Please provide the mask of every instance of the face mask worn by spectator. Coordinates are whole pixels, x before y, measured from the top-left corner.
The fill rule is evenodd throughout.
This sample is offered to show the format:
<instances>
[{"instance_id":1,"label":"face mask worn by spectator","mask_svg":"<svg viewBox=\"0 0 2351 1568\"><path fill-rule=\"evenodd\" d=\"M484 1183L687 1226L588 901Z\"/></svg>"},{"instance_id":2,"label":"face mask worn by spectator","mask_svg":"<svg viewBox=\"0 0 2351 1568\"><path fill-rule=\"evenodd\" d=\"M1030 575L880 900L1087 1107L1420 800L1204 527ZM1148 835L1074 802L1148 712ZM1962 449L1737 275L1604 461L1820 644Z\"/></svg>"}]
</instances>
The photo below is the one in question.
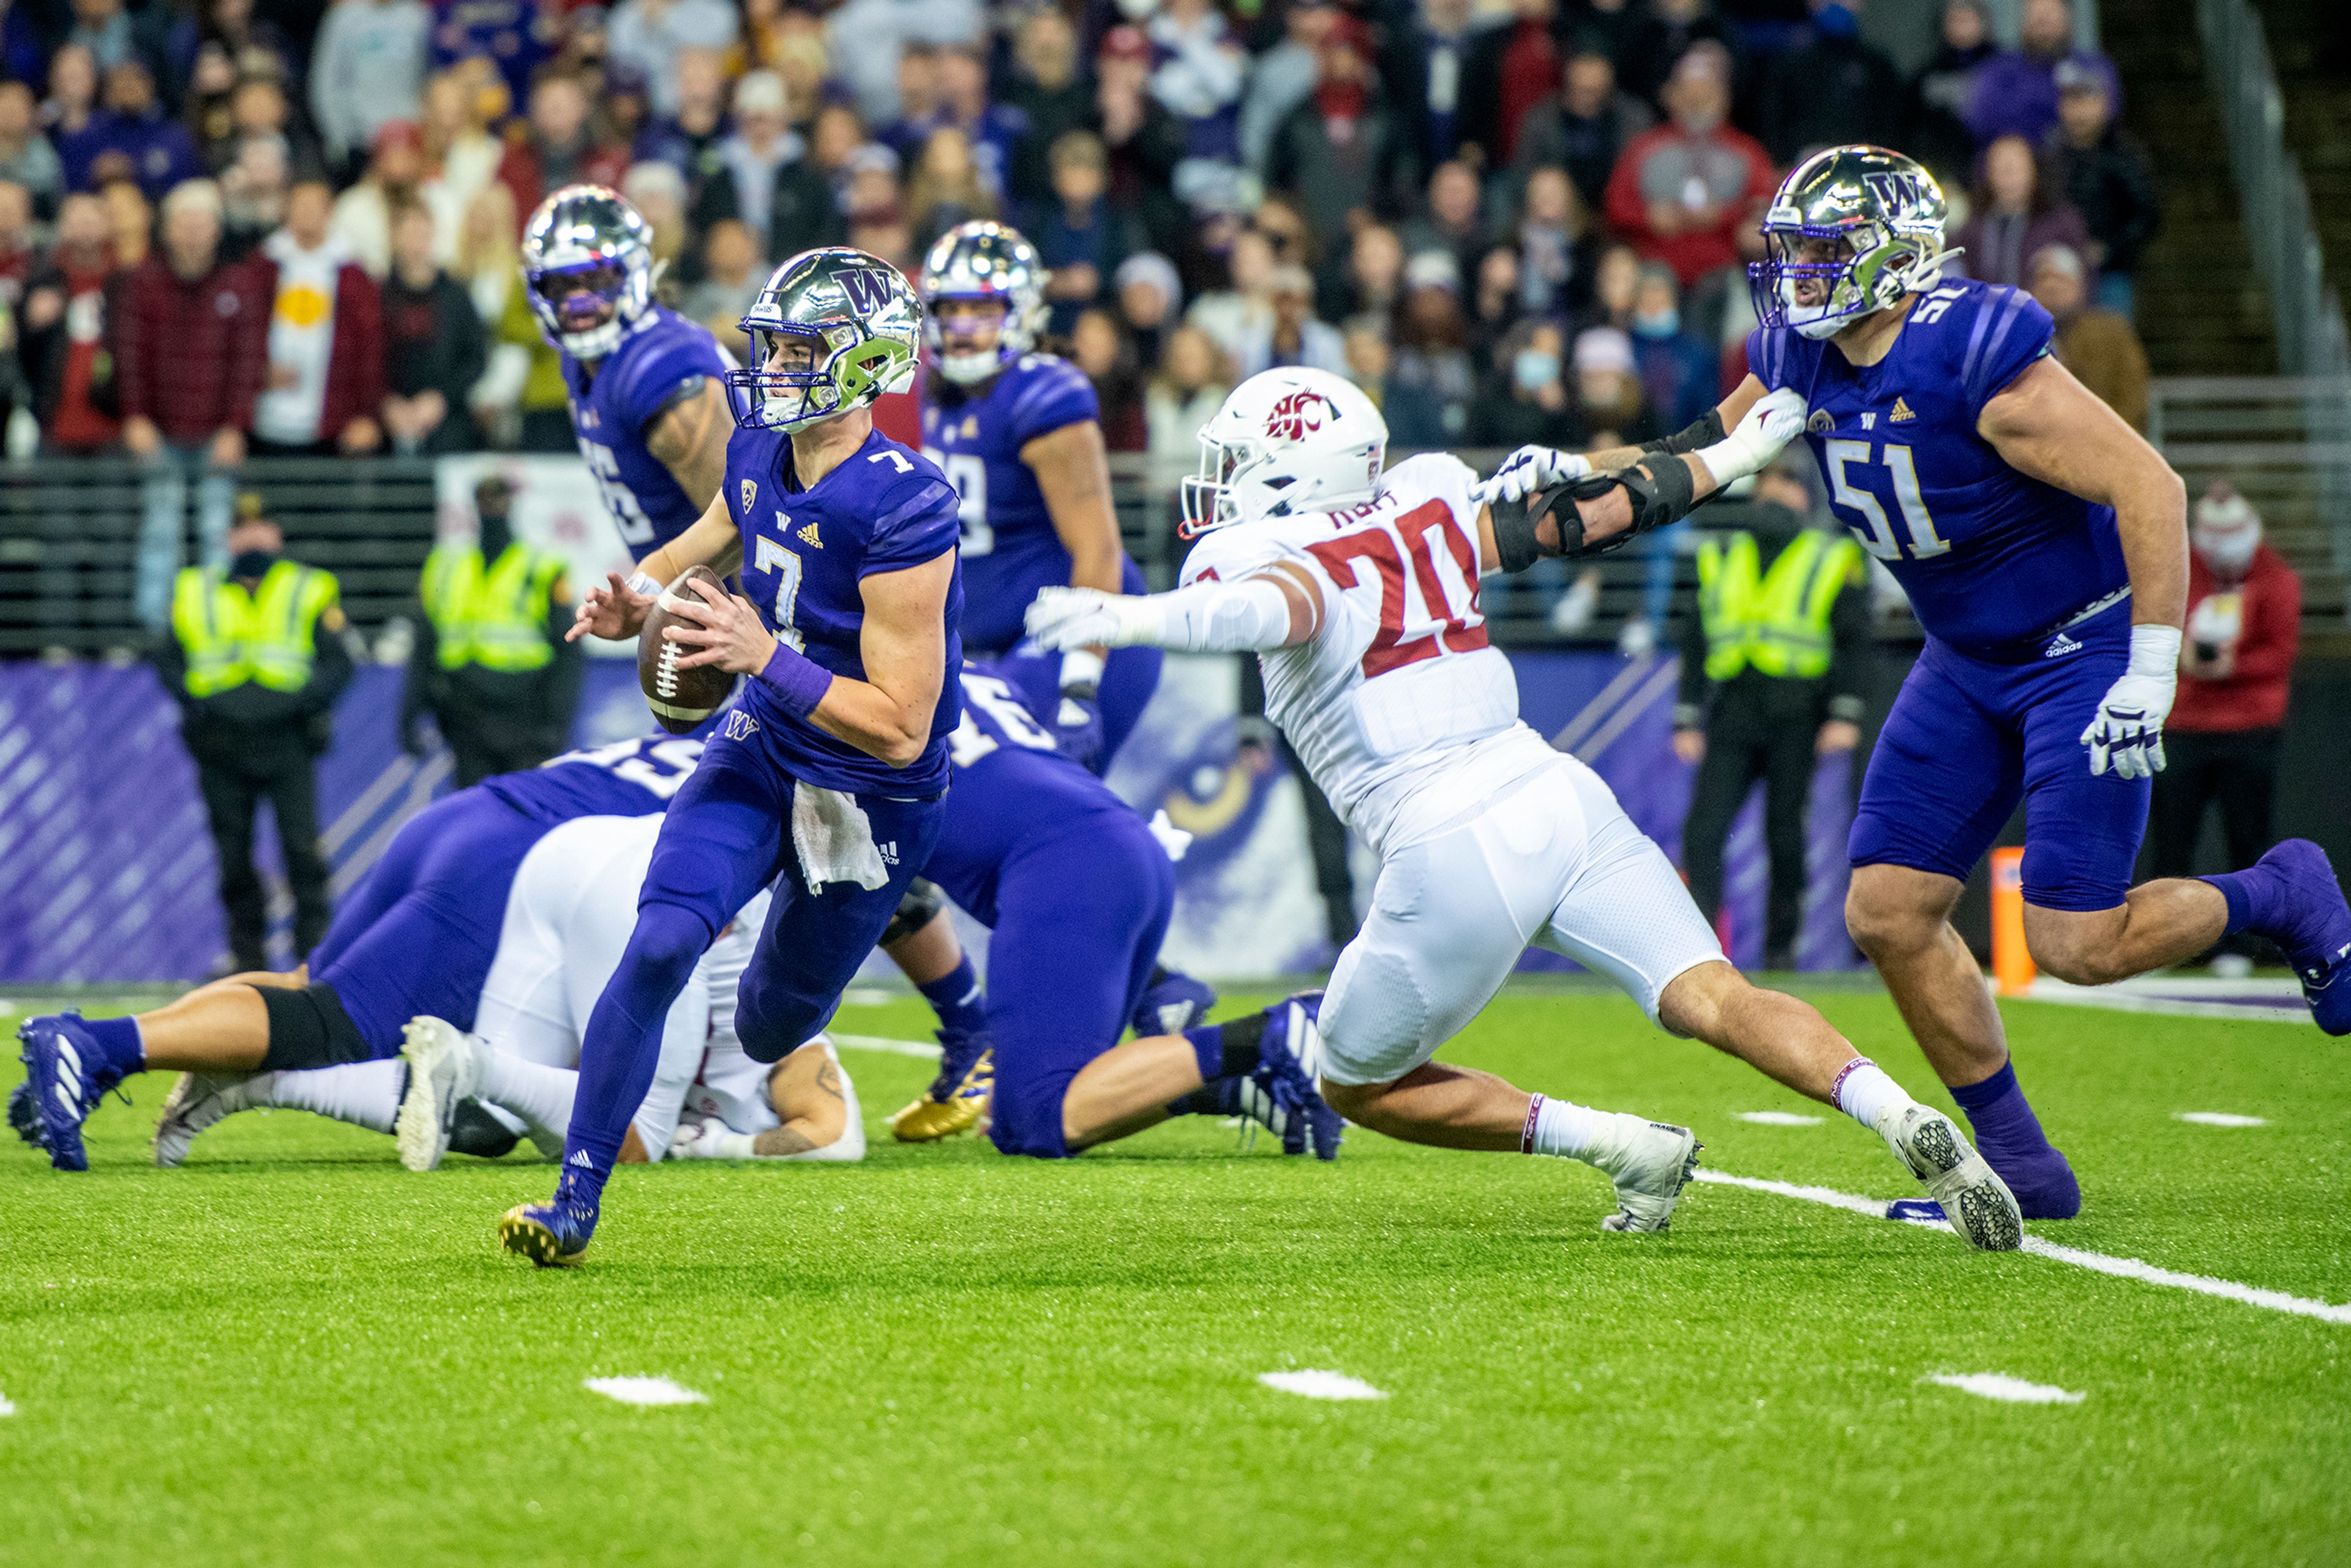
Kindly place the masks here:
<instances>
[{"instance_id":1,"label":"face mask worn by spectator","mask_svg":"<svg viewBox=\"0 0 2351 1568\"><path fill-rule=\"evenodd\" d=\"M1513 380L1519 391L1532 394L1557 380L1561 371L1560 356L1548 350L1530 347L1520 350L1513 358Z\"/></svg>"},{"instance_id":2,"label":"face mask worn by spectator","mask_svg":"<svg viewBox=\"0 0 2351 1568\"><path fill-rule=\"evenodd\" d=\"M2231 495L2220 499L2207 497L2198 502L2192 536L2195 549L2217 576L2232 579L2240 578L2246 572L2262 539L2262 520L2242 496Z\"/></svg>"}]
</instances>

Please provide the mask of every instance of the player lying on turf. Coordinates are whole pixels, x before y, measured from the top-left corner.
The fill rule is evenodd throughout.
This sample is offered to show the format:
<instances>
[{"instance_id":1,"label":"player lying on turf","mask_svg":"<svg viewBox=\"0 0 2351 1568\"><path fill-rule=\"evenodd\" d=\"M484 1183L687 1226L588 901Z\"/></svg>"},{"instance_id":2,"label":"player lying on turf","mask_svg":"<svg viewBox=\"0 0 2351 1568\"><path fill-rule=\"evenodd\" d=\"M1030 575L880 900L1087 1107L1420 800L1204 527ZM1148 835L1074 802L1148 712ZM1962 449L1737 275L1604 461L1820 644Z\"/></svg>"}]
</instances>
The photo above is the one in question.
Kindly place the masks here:
<instances>
[{"instance_id":1,"label":"player lying on turf","mask_svg":"<svg viewBox=\"0 0 2351 1568\"><path fill-rule=\"evenodd\" d=\"M1751 373L1708 420L1668 442L1591 457L1603 470L1715 439L1775 396L1795 396L1837 514L1904 586L1928 637L1871 756L1852 831L1847 924L2029 1218L2071 1218L2080 1189L2017 1085L2000 1016L1949 915L1969 875L2022 799L2027 807L2024 937L2040 968L2075 984L2103 984L2186 960L2240 930L2265 936L2289 956L2321 1028L2351 1033L2351 912L2322 850L2304 840L2284 841L2245 872L2131 885L2179 664L2187 579L2184 490L2160 455L2051 356L2052 318L2022 290L1942 277L1945 204L1933 178L1910 159L1877 148L1844 147L1813 155L1787 178L1765 217L1769 258L1753 268L1761 324L1747 344ZM1529 448L1499 473L1491 498L1510 503L1586 471L1586 460ZM1664 517L1662 486L1637 517L1588 515L1580 541L1608 547ZM1503 552L1507 570L1526 565L1536 550L1529 547ZM1562 553L1555 533L1543 533L1541 553Z\"/></svg>"},{"instance_id":2,"label":"player lying on turf","mask_svg":"<svg viewBox=\"0 0 2351 1568\"><path fill-rule=\"evenodd\" d=\"M160 1009L131 1018L88 1021L73 1014L31 1018L18 1030L41 1142L57 1169L86 1169L80 1124L106 1092L133 1074L152 1071L235 1073L306 1069L396 1057L409 1019L426 1013L471 1028L516 873L529 851L555 826L586 815L658 815L695 768L703 747L691 739L653 738L568 754L537 769L496 777L438 800L407 822L340 908L306 970L291 975L239 975L202 987Z\"/></svg>"},{"instance_id":3,"label":"player lying on turf","mask_svg":"<svg viewBox=\"0 0 2351 1568\"><path fill-rule=\"evenodd\" d=\"M1382 473L1386 429L1375 406L1352 383L1320 371L1271 370L1238 387L1202 433L1203 473L1184 486L1184 514L1199 544L1176 593L1132 599L1072 589L1041 592L1028 626L1048 646L1145 643L1198 652L1259 652L1270 711L1342 816L1382 861L1364 928L1341 954L1320 1009L1320 1040L1299 1042L1330 1104L1348 1119L1410 1142L1578 1157L1611 1176L1620 1202L1611 1229L1663 1229L1697 1160L1690 1131L1529 1094L1495 1076L1430 1061L1493 997L1531 939L1614 979L1667 1030L1708 1041L1872 1128L1953 1213L1959 1232L1975 1247L2005 1250L2022 1243L2015 1200L1946 1116L1915 1102L1800 999L1752 987L1731 967L1665 855L1633 826L1599 777L1520 723L1511 664L1489 643L1477 594L1480 570L1503 559L1469 469L1449 455L1422 455ZM1593 505L1624 510L1646 493L1675 512L1771 459L1802 423L1802 400L1784 392L1762 402L1728 436L1699 454L1661 460L1662 476L1613 486Z\"/></svg>"},{"instance_id":4,"label":"player lying on turf","mask_svg":"<svg viewBox=\"0 0 2351 1568\"><path fill-rule=\"evenodd\" d=\"M549 1155L559 1151L574 1099L580 1028L623 951L661 818L590 816L558 825L533 846L517 873L469 1033L439 1017L417 1017L407 1025L402 1057L304 1071L184 1075L167 1101L154 1137L157 1164L178 1166L194 1137L231 1113L263 1106L307 1110L397 1136L401 1161L412 1170L434 1169L448 1148L463 1105L474 1100L507 1114ZM622 1160L660 1159L698 1080L716 1068L739 1086L741 1051L733 1038L735 993L765 901L763 896L715 945L663 1020L661 1065L623 1144ZM777 1064L764 1094L727 1093L732 1130L769 1140L760 1152L854 1160L865 1146L844 1076L819 1040Z\"/></svg>"}]
</instances>

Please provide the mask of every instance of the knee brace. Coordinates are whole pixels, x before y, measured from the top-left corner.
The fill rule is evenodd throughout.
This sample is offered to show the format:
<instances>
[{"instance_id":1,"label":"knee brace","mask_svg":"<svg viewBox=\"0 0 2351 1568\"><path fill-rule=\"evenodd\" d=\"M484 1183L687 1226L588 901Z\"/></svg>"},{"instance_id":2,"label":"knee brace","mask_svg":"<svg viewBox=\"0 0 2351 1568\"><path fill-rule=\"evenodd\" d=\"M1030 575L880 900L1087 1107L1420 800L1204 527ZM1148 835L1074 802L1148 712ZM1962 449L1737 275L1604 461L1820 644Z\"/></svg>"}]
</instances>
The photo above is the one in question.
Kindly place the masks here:
<instances>
[{"instance_id":1,"label":"knee brace","mask_svg":"<svg viewBox=\"0 0 2351 1568\"><path fill-rule=\"evenodd\" d=\"M371 1060L373 1054L330 985L314 984L304 988L254 987L264 1005L268 1025L268 1038L262 1071L299 1071Z\"/></svg>"},{"instance_id":2,"label":"knee brace","mask_svg":"<svg viewBox=\"0 0 2351 1568\"><path fill-rule=\"evenodd\" d=\"M946 903L944 893L935 883L917 877L912 881L896 911L884 929L876 946L885 949L923 929L941 912Z\"/></svg>"}]
</instances>

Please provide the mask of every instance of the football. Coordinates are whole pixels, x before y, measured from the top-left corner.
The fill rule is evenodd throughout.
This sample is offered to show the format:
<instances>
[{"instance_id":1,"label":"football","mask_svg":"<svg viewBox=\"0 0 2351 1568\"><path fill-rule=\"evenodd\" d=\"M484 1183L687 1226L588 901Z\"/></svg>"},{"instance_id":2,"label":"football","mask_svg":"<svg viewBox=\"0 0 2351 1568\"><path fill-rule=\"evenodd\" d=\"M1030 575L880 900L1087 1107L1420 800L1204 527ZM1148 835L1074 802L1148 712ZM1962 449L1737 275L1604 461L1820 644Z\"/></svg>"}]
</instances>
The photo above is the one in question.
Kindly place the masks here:
<instances>
[{"instance_id":1,"label":"football","mask_svg":"<svg viewBox=\"0 0 2351 1568\"><path fill-rule=\"evenodd\" d=\"M664 589L640 631L638 669L642 689L657 721L672 734L687 734L701 725L724 705L734 689L736 675L712 666L681 668L678 661L695 652L690 646L666 640L664 630L674 623L699 624L674 611L681 598L692 596L688 584L702 579L724 589L723 580L706 566L695 565L680 574Z\"/></svg>"}]
</instances>

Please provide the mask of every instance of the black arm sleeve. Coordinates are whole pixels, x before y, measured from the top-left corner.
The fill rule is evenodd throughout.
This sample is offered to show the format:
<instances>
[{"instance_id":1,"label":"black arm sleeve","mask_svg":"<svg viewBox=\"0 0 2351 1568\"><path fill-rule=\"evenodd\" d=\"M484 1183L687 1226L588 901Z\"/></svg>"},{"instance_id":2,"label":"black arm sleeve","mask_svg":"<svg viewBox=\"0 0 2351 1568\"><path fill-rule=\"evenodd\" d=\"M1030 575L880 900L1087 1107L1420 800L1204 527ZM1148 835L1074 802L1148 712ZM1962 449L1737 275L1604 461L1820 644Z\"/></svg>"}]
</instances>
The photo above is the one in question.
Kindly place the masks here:
<instances>
[{"instance_id":1,"label":"black arm sleeve","mask_svg":"<svg viewBox=\"0 0 2351 1568\"><path fill-rule=\"evenodd\" d=\"M1654 454L1681 455L1693 453L1721 441L1727 434L1719 407L1709 409L1704 416L1673 435L1641 444L1640 450Z\"/></svg>"}]
</instances>

